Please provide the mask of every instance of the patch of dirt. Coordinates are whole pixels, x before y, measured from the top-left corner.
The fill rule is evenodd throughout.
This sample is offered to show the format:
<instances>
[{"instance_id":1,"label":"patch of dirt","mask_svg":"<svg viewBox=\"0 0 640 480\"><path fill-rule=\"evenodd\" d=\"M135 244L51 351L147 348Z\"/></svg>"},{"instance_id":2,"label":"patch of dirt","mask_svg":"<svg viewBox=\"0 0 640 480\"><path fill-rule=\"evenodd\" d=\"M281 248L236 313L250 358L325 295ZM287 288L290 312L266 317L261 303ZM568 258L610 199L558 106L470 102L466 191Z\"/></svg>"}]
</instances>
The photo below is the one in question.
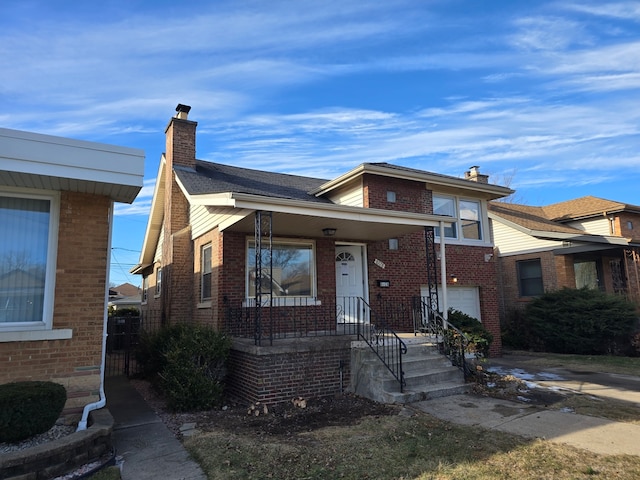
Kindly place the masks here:
<instances>
[{"instance_id":1,"label":"patch of dirt","mask_svg":"<svg viewBox=\"0 0 640 480\"><path fill-rule=\"evenodd\" d=\"M565 400L572 393L565 391L561 391L532 387L521 379L511 375L506 375L502 376L491 372L479 372L477 376L477 380L472 390L477 395L504 399L536 406L545 407L549 407Z\"/></svg>"},{"instance_id":2,"label":"patch of dirt","mask_svg":"<svg viewBox=\"0 0 640 480\"><path fill-rule=\"evenodd\" d=\"M141 380L131 380L132 384L171 431L178 437L182 436L181 427L192 422L199 431L211 431L216 429L262 436L287 436L331 426L344 426L357 424L362 418L369 416L375 417L397 415L403 407L396 405L381 404L368 399L347 393L333 396L307 399L297 398L291 401L270 405L256 404L247 406L227 401L221 409L190 413L174 413L169 411L162 397L158 395L149 382Z\"/></svg>"}]
</instances>

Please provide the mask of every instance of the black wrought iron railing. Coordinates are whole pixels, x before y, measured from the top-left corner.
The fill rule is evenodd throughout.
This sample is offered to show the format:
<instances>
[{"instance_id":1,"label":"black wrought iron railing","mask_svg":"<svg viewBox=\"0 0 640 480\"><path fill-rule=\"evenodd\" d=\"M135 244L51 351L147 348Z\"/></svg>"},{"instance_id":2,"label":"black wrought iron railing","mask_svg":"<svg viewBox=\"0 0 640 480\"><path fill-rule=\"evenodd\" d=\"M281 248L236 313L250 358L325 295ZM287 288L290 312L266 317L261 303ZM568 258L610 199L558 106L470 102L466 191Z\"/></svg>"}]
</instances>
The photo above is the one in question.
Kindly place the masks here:
<instances>
[{"instance_id":1,"label":"black wrought iron railing","mask_svg":"<svg viewBox=\"0 0 640 480\"><path fill-rule=\"evenodd\" d=\"M371 349L378 357L393 376L399 383L401 392L403 392L406 383L402 363L402 358L407 352L407 345L390 326L383 315L376 313L366 301L359 297L355 297L355 301L360 305L360 309L364 317L363 322L359 322L358 337L366 342Z\"/></svg>"},{"instance_id":2,"label":"black wrought iron railing","mask_svg":"<svg viewBox=\"0 0 640 480\"><path fill-rule=\"evenodd\" d=\"M471 366L466 357L468 352L469 341L466 335L459 329L450 323L438 312L431 308L425 298L417 297L414 300L414 329L415 333L433 337L437 343L439 351L449 359L453 365L459 368L467 378L473 374Z\"/></svg>"},{"instance_id":3,"label":"black wrought iron railing","mask_svg":"<svg viewBox=\"0 0 640 480\"><path fill-rule=\"evenodd\" d=\"M262 308L257 309L254 300L245 301L242 306L234 307L228 304L226 309L225 330L234 337L254 338L256 345L272 345L276 340L306 337L352 335L366 342L400 384L401 391L404 385L404 374L402 368L402 356L407 350L406 345L393 329L385 314L373 309L362 297L312 298L273 297L263 300Z\"/></svg>"}]
</instances>

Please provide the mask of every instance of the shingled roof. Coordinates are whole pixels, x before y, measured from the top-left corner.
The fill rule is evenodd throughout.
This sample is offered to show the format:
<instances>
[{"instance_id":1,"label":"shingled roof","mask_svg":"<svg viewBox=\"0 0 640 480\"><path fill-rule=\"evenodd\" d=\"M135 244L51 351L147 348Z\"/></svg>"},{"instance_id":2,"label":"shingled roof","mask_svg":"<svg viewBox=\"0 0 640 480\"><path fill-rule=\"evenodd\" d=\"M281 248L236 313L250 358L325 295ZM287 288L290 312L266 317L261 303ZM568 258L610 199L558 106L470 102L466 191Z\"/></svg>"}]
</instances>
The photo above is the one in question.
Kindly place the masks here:
<instances>
[{"instance_id":1,"label":"shingled roof","mask_svg":"<svg viewBox=\"0 0 640 480\"><path fill-rule=\"evenodd\" d=\"M328 181L327 180L238 167L204 161L196 160L196 170L174 165L174 169L180 181L189 194L196 195L224 193L231 192L258 195L268 197L300 200L323 203L332 203L328 200L309 193Z\"/></svg>"},{"instance_id":2,"label":"shingled roof","mask_svg":"<svg viewBox=\"0 0 640 480\"><path fill-rule=\"evenodd\" d=\"M629 210L640 212L640 207L600 198L592 196L587 196L553 204L544 207L540 207L544 210L545 217L554 221L568 221L596 216L600 216L604 213L610 214L611 213Z\"/></svg>"},{"instance_id":3,"label":"shingled roof","mask_svg":"<svg viewBox=\"0 0 640 480\"><path fill-rule=\"evenodd\" d=\"M544 207L535 207L523 205L497 202L491 202L489 205L489 210L503 219L529 230L545 232L564 233L582 235L584 232L547 218Z\"/></svg>"}]
</instances>

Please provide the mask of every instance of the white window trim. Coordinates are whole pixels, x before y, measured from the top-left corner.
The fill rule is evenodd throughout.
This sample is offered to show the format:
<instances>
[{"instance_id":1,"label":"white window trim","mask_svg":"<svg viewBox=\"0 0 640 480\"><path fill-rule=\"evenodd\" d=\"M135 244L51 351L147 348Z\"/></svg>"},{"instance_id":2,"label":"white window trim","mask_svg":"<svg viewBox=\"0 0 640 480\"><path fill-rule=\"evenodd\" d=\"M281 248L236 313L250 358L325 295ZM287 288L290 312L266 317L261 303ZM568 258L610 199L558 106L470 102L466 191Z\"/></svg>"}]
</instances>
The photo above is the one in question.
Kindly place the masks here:
<instances>
[{"instance_id":1,"label":"white window trim","mask_svg":"<svg viewBox=\"0 0 640 480\"><path fill-rule=\"evenodd\" d=\"M321 301L317 301L317 259L316 244L315 240L309 239L293 239L282 237L277 237L272 240L273 244L304 245L310 245L313 257L311 266L310 267L312 279L311 286L311 295L307 296L298 296L278 297L278 306L300 306L305 305L310 306L321 305ZM249 295L248 270L249 272L248 253L251 243L256 241L253 237L247 237L244 250L245 260L245 273L244 277L245 289L245 298L243 302L243 307L250 307L255 306L255 298ZM270 302L267 297L263 302L263 306L269 307Z\"/></svg>"},{"instance_id":2,"label":"white window trim","mask_svg":"<svg viewBox=\"0 0 640 480\"><path fill-rule=\"evenodd\" d=\"M446 237L446 244L452 244L481 246L489 246L493 245L490 238L490 229L487 211L487 204L485 200L477 198L467 197L437 192L433 192L432 196L435 196L454 199L456 217L451 217L455 222L457 237ZM460 201L465 201L478 203L480 210L479 214L480 220L480 230L483 238L479 240L474 239L462 238L462 234L460 212ZM439 229L435 228L435 242L440 244Z\"/></svg>"},{"instance_id":3,"label":"white window trim","mask_svg":"<svg viewBox=\"0 0 640 480\"><path fill-rule=\"evenodd\" d=\"M163 282L162 275L162 269L164 269L160 266L161 267L157 267L154 271L155 280L154 293L154 298L158 298L161 296L162 280ZM160 272L160 283L158 283L158 272Z\"/></svg>"},{"instance_id":4,"label":"white window trim","mask_svg":"<svg viewBox=\"0 0 640 480\"><path fill-rule=\"evenodd\" d=\"M203 286L204 270L204 253L205 249L209 249L211 253L210 254L210 264L209 266L210 270L209 275L213 275L212 260L213 260L212 255L213 252L212 247L212 243L208 243L201 246L200 249L200 301L198 304L198 308L203 308L207 306L206 304L211 305L212 296L212 292L210 290L208 298L204 296Z\"/></svg>"},{"instance_id":5,"label":"white window trim","mask_svg":"<svg viewBox=\"0 0 640 480\"><path fill-rule=\"evenodd\" d=\"M143 276L142 281L142 287L141 304L145 306L148 302L148 285L149 281L148 280L148 276Z\"/></svg>"},{"instance_id":6,"label":"white window trim","mask_svg":"<svg viewBox=\"0 0 640 480\"><path fill-rule=\"evenodd\" d=\"M0 333L2 333L2 341L39 340L47 340L49 336L64 335L59 338L71 338L71 329L53 330L53 320L58 243L60 206L60 192L56 191L30 189L24 188L2 187L0 193L4 196L9 196L21 198L30 198L50 201L49 234L47 249L47 260L45 278L45 288L42 321L32 322L0 323Z\"/></svg>"}]
</instances>

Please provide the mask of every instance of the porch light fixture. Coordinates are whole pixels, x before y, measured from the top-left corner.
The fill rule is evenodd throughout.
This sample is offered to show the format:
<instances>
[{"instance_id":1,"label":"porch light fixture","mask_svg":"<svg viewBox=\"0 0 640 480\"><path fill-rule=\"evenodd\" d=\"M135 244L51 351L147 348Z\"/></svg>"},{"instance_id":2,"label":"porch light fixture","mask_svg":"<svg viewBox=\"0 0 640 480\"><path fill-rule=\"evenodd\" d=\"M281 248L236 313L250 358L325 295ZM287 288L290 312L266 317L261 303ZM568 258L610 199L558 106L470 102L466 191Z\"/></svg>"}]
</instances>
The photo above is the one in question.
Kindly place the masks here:
<instances>
[{"instance_id":1,"label":"porch light fixture","mask_svg":"<svg viewBox=\"0 0 640 480\"><path fill-rule=\"evenodd\" d=\"M456 275L452 274L450 275L451 281L451 282L455 284L456 283L458 282L458 279Z\"/></svg>"},{"instance_id":2,"label":"porch light fixture","mask_svg":"<svg viewBox=\"0 0 640 480\"><path fill-rule=\"evenodd\" d=\"M324 236L326 236L330 237L335 235L337 230L336 228L323 228L322 231Z\"/></svg>"}]
</instances>

